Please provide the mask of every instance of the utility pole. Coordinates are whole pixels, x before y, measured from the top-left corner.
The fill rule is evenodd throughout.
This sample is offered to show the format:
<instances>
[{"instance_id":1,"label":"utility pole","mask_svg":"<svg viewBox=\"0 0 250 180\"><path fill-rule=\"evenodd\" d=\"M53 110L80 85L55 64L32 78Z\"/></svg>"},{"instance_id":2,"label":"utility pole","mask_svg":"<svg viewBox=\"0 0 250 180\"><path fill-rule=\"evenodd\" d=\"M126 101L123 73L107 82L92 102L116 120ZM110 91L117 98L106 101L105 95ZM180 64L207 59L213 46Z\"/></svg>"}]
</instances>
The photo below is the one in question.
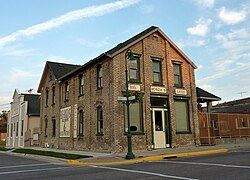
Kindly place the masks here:
<instances>
[{"instance_id":1,"label":"utility pole","mask_svg":"<svg viewBox=\"0 0 250 180\"><path fill-rule=\"evenodd\" d=\"M236 94L240 94L242 99L243 95L244 94L248 92L246 91L242 91Z\"/></svg>"}]
</instances>

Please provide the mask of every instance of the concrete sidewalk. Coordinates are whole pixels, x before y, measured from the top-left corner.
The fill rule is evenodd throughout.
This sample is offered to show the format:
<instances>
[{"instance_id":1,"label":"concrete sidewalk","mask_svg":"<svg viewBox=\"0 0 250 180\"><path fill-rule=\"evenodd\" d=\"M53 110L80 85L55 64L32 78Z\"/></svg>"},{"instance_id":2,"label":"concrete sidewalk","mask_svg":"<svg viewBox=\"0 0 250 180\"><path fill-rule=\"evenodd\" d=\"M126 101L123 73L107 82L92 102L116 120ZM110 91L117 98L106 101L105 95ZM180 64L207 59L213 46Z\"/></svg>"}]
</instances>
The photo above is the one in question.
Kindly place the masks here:
<instances>
[{"instance_id":1,"label":"concrete sidewalk","mask_svg":"<svg viewBox=\"0 0 250 180\"><path fill-rule=\"evenodd\" d=\"M33 147L32 149L38 150L51 151L63 153L76 154L94 156L91 158L86 158L75 160L69 160L67 164L80 165L107 165L124 164L137 163L146 161L161 160L159 159L170 158L182 157L193 156L204 155L220 153L224 153L228 151L232 151L241 148L250 148L250 143L245 143L243 144L227 144L212 146L202 146L194 147L196 146L188 147L170 148L153 150L149 151L133 151L136 157L135 159L131 160L125 160L126 153L104 153L84 151L74 151L57 149L45 148Z\"/></svg>"}]
</instances>

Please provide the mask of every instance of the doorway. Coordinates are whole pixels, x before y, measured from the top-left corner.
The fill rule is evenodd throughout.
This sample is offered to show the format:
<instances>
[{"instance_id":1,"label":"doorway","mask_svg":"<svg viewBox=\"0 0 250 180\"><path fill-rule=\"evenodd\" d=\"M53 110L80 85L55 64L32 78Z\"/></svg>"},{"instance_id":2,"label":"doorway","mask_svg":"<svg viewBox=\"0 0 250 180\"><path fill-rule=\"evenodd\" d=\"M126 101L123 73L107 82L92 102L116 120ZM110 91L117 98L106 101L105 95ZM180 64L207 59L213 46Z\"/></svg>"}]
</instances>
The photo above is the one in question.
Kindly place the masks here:
<instances>
[{"instance_id":1,"label":"doorway","mask_svg":"<svg viewBox=\"0 0 250 180\"><path fill-rule=\"evenodd\" d=\"M154 147L155 149L159 148L163 148L170 147L170 145L168 141L166 140L170 139L167 137L168 133L168 129L166 125L167 121L167 109L159 108L152 108L152 112L153 128L153 133Z\"/></svg>"}]
</instances>

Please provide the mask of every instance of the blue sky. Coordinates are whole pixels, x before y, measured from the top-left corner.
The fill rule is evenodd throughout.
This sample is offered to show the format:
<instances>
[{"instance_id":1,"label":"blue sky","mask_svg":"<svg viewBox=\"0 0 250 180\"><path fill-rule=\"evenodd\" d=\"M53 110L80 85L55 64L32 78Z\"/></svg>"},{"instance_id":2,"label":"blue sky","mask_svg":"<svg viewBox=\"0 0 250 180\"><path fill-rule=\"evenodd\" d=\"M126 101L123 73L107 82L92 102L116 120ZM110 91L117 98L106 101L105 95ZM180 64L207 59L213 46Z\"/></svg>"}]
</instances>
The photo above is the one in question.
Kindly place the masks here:
<instances>
[{"instance_id":1,"label":"blue sky","mask_svg":"<svg viewBox=\"0 0 250 180\"><path fill-rule=\"evenodd\" d=\"M10 0L0 2L0 20L1 24L0 33L0 111L9 107L5 104L10 102L15 88L23 92L31 88L36 92L46 60L63 62L75 64L82 64L111 48L152 25L160 27L199 67L196 71L196 85L221 97L223 102L241 98L240 92L245 92L242 97L250 97L250 22L249 18L250 6L250 0L156 0L123 0L119 1L111 0L94 0L88 1L70 0L50 0L36 1L30 0L18 1Z\"/></svg>"}]
</instances>

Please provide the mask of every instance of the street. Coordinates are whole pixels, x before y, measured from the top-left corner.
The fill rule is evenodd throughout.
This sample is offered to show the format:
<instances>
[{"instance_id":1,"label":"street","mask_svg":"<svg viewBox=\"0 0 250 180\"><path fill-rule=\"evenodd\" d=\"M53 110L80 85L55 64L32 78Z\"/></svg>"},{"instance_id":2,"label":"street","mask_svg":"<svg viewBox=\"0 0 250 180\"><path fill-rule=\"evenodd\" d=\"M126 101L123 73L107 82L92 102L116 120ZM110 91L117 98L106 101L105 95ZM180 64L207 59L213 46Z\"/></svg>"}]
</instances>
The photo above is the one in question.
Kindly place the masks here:
<instances>
[{"instance_id":1,"label":"street","mask_svg":"<svg viewBox=\"0 0 250 180\"><path fill-rule=\"evenodd\" d=\"M25 158L3 153L0 153L0 180L25 179L61 179L59 180L66 179L164 179L216 179L250 179L250 149L241 149L236 151L232 151L227 153L214 155L194 157L185 158L165 159L165 160L142 163L126 165L112 166L71 166L64 164L56 164Z\"/></svg>"}]
</instances>

